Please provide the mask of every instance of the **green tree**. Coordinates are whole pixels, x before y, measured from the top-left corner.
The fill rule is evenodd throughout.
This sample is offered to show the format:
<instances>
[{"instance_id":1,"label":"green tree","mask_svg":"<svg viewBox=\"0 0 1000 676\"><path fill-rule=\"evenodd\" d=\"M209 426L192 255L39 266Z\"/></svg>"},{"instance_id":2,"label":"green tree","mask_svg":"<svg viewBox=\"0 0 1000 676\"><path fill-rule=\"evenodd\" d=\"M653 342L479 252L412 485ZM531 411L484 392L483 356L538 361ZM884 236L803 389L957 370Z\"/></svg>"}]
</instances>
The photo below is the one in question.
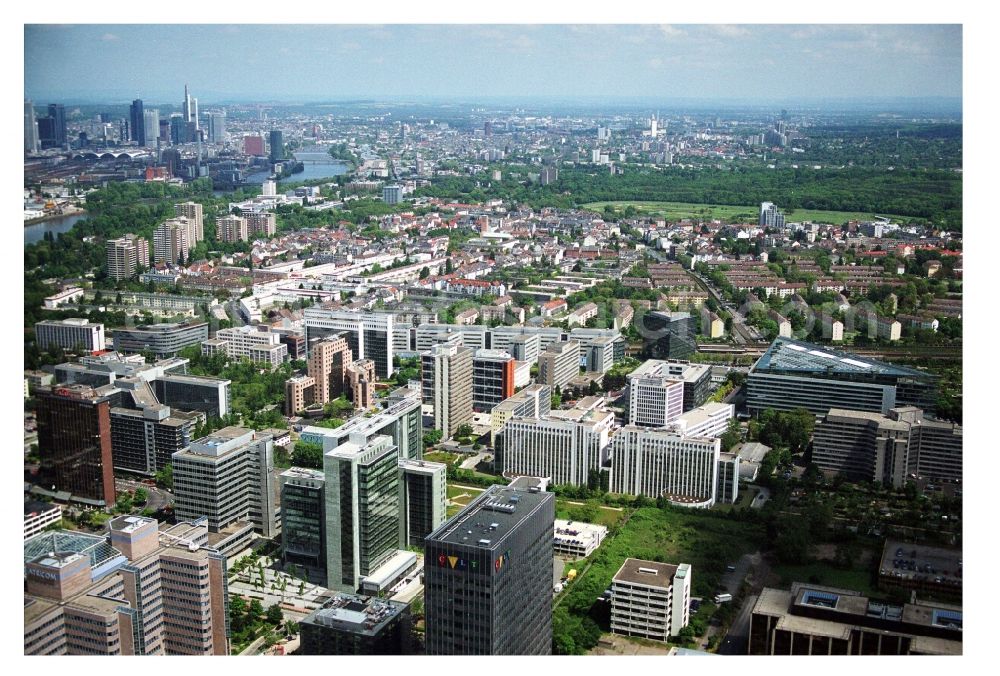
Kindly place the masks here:
<instances>
[{"instance_id":1,"label":"green tree","mask_svg":"<svg viewBox=\"0 0 1000 676\"><path fill-rule=\"evenodd\" d=\"M300 440L295 442L295 444L291 459L294 466L317 469L322 469L323 465L323 445Z\"/></svg>"},{"instance_id":2,"label":"green tree","mask_svg":"<svg viewBox=\"0 0 1000 676\"><path fill-rule=\"evenodd\" d=\"M276 603L268 607L266 613L266 621L271 624L276 625L280 624L283 620L283 614L279 604Z\"/></svg>"}]
</instances>

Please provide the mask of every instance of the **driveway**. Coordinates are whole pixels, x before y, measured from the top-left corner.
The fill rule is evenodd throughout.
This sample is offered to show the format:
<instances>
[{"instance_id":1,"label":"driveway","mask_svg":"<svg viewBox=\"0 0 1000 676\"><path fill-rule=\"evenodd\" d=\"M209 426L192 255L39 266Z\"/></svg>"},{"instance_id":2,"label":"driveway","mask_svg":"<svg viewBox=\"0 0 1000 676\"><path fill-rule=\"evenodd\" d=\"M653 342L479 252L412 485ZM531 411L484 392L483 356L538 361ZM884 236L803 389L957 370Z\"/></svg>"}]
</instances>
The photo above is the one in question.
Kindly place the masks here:
<instances>
[{"instance_id":1,"label":"driveway","mask_svg":"<svg viewBox=\"0 0 1000 676\"><path fill-rule=\"evenodd\" d=\"M747 597L737 617L733 622L728 633L718 648L718 654L727 655L746 655L748 650L749 628L751 612L758 597L756 594Z\"/></svg>"}]
</instances>

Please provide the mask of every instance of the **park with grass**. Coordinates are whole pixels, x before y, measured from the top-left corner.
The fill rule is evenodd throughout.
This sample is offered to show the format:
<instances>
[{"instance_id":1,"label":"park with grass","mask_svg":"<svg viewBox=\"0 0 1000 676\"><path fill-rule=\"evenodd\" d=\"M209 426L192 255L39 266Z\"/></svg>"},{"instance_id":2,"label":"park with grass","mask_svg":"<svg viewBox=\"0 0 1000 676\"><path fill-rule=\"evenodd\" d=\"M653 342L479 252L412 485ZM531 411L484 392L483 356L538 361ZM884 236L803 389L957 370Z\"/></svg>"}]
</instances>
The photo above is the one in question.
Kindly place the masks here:
<instances>
[{"instance_id":1,"label":"park with grass","mask_svg":"<svg viewBox=\"0 0 1000 676\"><path fill-rule=\"evenodd\" d=\"M670 221L689 219L696 221L706 221L717 220L730 223L757 223L759 214L759 205L734 206L728 205L654 201L606 201L584 204L583 208L603 213L607 212L609 206L616 214L621 215L630 208L635 215L657 217ZM854 211L835 211L787 208L781 210L788 222L810 221L818 223L840 225L852 220L871 220L876 216L883 216L899 220L907 220L905 217Z\"/></svg>"}]
</instances>

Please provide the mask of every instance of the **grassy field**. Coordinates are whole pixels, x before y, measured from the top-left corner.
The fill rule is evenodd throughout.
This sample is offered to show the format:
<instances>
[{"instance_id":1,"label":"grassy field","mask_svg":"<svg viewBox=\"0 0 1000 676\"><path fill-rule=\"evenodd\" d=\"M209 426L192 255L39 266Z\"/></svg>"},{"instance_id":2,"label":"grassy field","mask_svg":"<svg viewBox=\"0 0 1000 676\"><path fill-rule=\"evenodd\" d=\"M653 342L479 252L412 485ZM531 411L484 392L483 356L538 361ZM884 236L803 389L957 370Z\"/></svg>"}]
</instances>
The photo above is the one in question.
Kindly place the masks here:
<instances>
[{"instance_id":1,"label":"grassy field","mask_svg":"<svg viewBox=\"0 0 1000 676\"><path fill-rule=\"evenodd\" d=\"M599 524L611 528L616 525L623 519L625 511L589 504L580 505L570 504L568 500L556 499L556 518L568 520Z\"/></svg>"},{"instance_id":2,"label":"grassy field","mask_svg":"<svg viewBox=\"0 0 1000 676\"><path fill-rule=\"evenodd\" d=\"M423 453L423 459L432 462L450 464L460 457L459 454L445 451L434 451L434 452Z\"/></svg>"},{"instance_id":3,"label":"grassy field","mask_svg":"<svg viewBox=\"0 0 1000 676\"><path fill-rule=\"evenodd\" d=\"M799 565L784 564L772 566L772 572L781 576L781 588L789 588L793 582L811 583L859 591L863 594L878 597L884 597L884 593L879 591L873 583L872 572L867 566L863 569L857 568L847 570L835 567L831 563L824 561L818 561Z\"/></svg>"},{"instance_id":4,"label":"grassy field","mask_svg":"<svg viewBox=\"0 0 1000 676\"><path fill-rule=\"evenodd\" d=\"M596 202L583 205L584 208L603 212L605 206L610 205L620 211L631 205L643 215L663 217L668 220L678 220L686 218L756 223L758 218L759 207L754 205L746 206L718 205L671 202L642 202L615 201L611 202ZM797 209L793 210L782 210L788 222L809 221L839 225L850 220L868 220L877 214L858 212L849 212Z\"/></svg>"}]
</instances>

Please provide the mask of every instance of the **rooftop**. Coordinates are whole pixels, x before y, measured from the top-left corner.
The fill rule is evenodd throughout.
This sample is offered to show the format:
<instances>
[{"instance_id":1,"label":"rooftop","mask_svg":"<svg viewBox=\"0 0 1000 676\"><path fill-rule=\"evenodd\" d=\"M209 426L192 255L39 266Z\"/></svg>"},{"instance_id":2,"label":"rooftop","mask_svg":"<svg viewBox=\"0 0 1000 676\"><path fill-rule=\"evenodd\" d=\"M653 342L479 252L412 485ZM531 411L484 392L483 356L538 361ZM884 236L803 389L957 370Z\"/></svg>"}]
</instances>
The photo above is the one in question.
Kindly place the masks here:
<instances>
[{"instance_id":1,"label":"rooftop","mask_svg":"<svg viewBox=\"0 0 1000 676\"><path fill-rule=\"evenodd\" d=\"M346 594L336 594L324 606L303 619L302 623L326 627L345 632L373 636L378 634L387 623L405 610L408 606L403 603L383 600L373 597L365 597Z\"/></svg>"},{"instance_id":2,"label":"rooftop","mask_svg":"<svg viewBox=\"0 0 1000 676\"><path fill-rule=\"evenodd\" d=\"M529 519L534 512L547 500L554 500L554 494L529 489L521 490L508 486L492 486L467 505L464 509L429 535L426 540L473 547L477 546L487 549L498 549L513 530Z\"/></svg>"},{"instance_id":3,"label":"rooftop","mask_svg":"<svg viewBox=\"0 0 1000 676\"><path fill-rule=\"evenodd\" d=\"M915 376L923 378L934 378L932 374L922 371L862 357L852 353L836 350L802 341L780 337L775 339L769 348L753 367L752 371L787 371L807 373L825 373L829 372L873 374L895 376Z\"/></svg>"},{"instance_id":4,"label":"rooftop","mask_svg":"<svg viewBox=\"0 0 1000 676\"><path fill-rule=\"evenodd\" d=\"M659 587L665 589L672 586L674 576L680 566L669 564L632 558L627 558L613 578L613 582L622 582Z\"/></svg>"}]
</instances>

